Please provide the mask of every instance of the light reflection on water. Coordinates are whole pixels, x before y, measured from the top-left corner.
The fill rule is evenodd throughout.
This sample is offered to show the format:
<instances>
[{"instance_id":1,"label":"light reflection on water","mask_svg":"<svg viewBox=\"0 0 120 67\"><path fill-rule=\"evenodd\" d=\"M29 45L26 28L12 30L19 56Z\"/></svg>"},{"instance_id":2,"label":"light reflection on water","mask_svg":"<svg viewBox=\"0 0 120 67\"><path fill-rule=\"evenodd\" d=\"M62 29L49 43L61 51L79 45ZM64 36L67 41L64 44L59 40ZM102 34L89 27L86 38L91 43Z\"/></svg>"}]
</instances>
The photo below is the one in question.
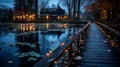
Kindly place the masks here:
<instances>
[{"instance_id":1,"label":"light reflection on water","mask_svg":"<svg viewBox=\"0 0 120 67\"><path fill-rule=\"evenodd\" d=\"M52 24L48 23L46 24L42 24L26 23L27 24L21 23L23 24L12 24L7 27L4 27L0 29L0 66L5 67L23 67L27 66L31 67L35 62L30 61L31 62L28 62L28 58L30 60L32 56L28 57L28 56L23 59L19 58L17 54L19 53L21 57L22 53L23 54L27 55L25 53L29 54L29 53L34 51L35 52L41 55L42 56L44 56L49 50L53 50L57 48L60 44L62 42L68 39L68 36L71 35L71 36L75 34L73 33L78 30L77 26L75 29L75 27L73 28L74 25L62 24ZM31 47L21 46L17 45L18 42L25 43L31 43L29 44L34 46ZM33 56L34 60L36 61L40 60L40 57L34 57ZM37 58L37 60L35 60L35 58Z\"/></svg>"}]
</instances>

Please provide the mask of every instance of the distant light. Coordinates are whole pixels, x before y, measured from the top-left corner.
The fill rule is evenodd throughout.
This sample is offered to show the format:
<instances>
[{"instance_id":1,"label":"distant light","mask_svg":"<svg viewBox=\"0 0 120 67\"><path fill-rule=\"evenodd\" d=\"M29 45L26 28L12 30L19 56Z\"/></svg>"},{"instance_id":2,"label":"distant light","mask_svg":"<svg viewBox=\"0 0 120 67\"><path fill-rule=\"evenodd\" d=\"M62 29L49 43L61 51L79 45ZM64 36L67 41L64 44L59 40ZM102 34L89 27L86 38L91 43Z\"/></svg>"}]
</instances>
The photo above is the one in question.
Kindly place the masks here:
<instances>
[{"instance_id":1,"label":"distant light","mask_svg":"<svg viewBox=\"0 0 120 67\"><path fill-rule=\"evenodd\" d=\"M13 61L8 61L9 64L13 63Z\"/></svg>"},{"instance_id":2,"label":"distant light","mask_svg":"<svg viewBox=\"0 0 120 67\"><path fill-rule=\"evenodd\" d=\"M54 64L57 64L57 61L54 61Z\"/></svg>"},{"instance_id":3,"label":"distant light","mask_svg":"<svg viewBox=\"0 0 120 67\"><path fill-rule=\"evenodd\" d=\"M54 51L50 50L49 53L52 54L53 52Z\"/></svg>"},{"instance_id":4,"label":"distant light","mask_svg":"<svg viewBox=\"0 0 120 67\"><path fill-rule=\"evenodd\" d=\"M71 36L70 35L68 39L71 39L73 37Z\"/></svg>"},{"instance_id":5,"label":"distant light","mask_svg":"<svg viewBox=\"0 0 120 67\"><path fill-rule=\"evenodd\" d=\"M49 18L48 14L46 17L47 21Z\"/></svg>"},{"instance_id":6,"label":"distant light","mask_svg":"<svg viewBox=\"0 0 120 67\"><path fill-rule=\"evenodd\" d=\"M46 56L49 57L50 55L51 54L47 53Z\"/></svg>"},{"instance_id":7,"label":"distant light","mask_svg":"<svg viewBox=\"0 0 120 67\"><path fill-rule=\"evenodd\" d=\"M76 48L75 50L77 51L79 49Z\"/></svg>"},{"instance_id":8,"label":"distant light","mask_svg":"<svg viewBox=\"0 0 120 67\"><path fill-rule=\"evenodd\" d=\"M72 52L72 56L75 56L74 52L73 54Z\"/></svg>"},{"instance_id":9,"label":"distant light","mask_svg":"<svg viewBox=\"0 0 120 67\"><path fill-rule=\"evenodd\" d=\"M49 28L49 24L47 22L46 26L47 30Z\"/></svg>"},{"instance_id":10,"label":"distant light","mask_svg":"<svg viewBox=\"0 0 120 67\"><path fill-rule=\"evenodd\" d=\"M76 12L75 17L78 17L78 14Z\"/></svg>"},{"instance_id":11,"label":"distant light","mask_svg":"<svg viewBox=\"0 0 120 67\"><path fill-rule=\"evenodd\" d=\"M66 43L61 43L61 46L64 46L65 44Z\"/></svg>"},{"instance_id":12,"label":"distant light","mask_svg":"<svg viewBox=\"0 0 120 67\"><path fill-rule=\"evenodd\" d=\"M65 50L65 52L68 52L68 50Z\"/></svg>"}]
</instances>

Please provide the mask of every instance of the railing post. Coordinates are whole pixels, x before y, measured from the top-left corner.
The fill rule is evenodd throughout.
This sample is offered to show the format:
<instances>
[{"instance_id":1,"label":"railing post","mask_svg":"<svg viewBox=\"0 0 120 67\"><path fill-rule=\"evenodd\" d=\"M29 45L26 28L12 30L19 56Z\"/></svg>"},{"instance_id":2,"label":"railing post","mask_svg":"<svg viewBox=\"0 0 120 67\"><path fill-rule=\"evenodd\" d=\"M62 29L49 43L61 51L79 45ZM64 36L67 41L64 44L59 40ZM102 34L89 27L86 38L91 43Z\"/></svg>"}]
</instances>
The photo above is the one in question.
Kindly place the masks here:
<instances>
[{"instance_id":1,"label":"railing post","mask_svg":"<svg viewBox=\"0 0 120 67\"><path fill-rule=\"evenodd\" d=\"M65 42L65 46L63 43L62 46L63 49L60 49L61 47L60 45L60 48L59 47L55 49L52 55L48 58L47 57L42 59L42 60L37 63L34 67L39 67L37 66L45 67L49 66L50 67L58 67L56 66L62 67L66 67L67 66L68 67L70 64L72 60L73 56L75 56L78 50L79 50L80 44L84 44L84 37L85 39L84 35L86 35L83 33L87 31L88 23L87 25L78 31L77 34L72 36L71 34L68 34L68 39L69 37L68 41ZM61 65L62 64L62 66L58 66Z\"/></svg>"},{"instance_id":2,"label":"railing post","mask_svg":"<svg viewBox=\"0 0 120 67\"><path fill-rule=\"evenodd\" d=\"M118 38L118 48L120 52L120 38Z\"/></svg>"},{"instance_id":3,"label":"railing post","mask_svg":"<svg viewBox=\"0 0 120 67\"><path fill-rule=\"evenodd\" d=\"M68 48L68 59L70 62L72 55L72 42L71 44Z\"/></svg>"},{"instance_id":4,"label":"railing post","mask_svg":"<svg viewBox=\"0 0 120 67\"><path fill-rule=\"evenodd\" d=\"M77 48L79 48L80 44L80 34L77 39Z\"/></svg>"}]
</instances>

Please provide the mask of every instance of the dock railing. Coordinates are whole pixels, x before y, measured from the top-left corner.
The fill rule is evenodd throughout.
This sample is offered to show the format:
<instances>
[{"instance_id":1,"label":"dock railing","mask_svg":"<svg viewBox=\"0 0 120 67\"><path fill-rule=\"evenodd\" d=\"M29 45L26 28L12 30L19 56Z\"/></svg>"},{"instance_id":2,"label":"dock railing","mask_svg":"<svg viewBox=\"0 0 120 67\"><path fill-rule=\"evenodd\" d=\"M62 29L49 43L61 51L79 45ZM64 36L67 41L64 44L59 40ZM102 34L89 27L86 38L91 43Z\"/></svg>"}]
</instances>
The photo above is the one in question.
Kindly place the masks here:
<instances>
[{"instance_id":1,"label":"dock railing","mask_svg":"<svg viewBox=\"0 0 120 67\"><path fill-rule=\"evenodd\" d=\"M109 43L111 43L111 46L118 50L120 53L120 32L119 32L112 28L102 23L98 22L95 23L97 24L101 27L100 28L106 37Z\"/></svg>"},{"instance_id":2,"label":"dock railing","mask_svg":"<svg viewBox=\"0 0 120 67\"><path fill-rule=\"evenodd\" d=\"M68 36L68 40L67 40L64 42L60 44L60 46L53 51L48 51L50 52L46 53L46 56L35 64L34 67L57 67L55 66L62 67L69 66L71 62L71 61L76 54L76 53L81 46L83 43L84 45L84 37L89 28L90 22L88 22L84 27L76 32L74 36Z\"/></svg>"}]
</instances>

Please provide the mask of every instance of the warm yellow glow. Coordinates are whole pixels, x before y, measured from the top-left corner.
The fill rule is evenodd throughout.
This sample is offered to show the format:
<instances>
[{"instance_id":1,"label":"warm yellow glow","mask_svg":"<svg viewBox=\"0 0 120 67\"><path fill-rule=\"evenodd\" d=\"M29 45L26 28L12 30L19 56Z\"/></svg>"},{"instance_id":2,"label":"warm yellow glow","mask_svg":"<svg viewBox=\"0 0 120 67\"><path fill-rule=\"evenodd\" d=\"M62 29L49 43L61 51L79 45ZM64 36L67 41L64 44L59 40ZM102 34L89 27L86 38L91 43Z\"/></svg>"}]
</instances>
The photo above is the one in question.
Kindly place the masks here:
<instances>
[{"instance_id":1,"label":"warm yellow glow","mask_svg":"<svg viewBox=\"0 0 120 67\"><path fill-rule=\"evenodd\" d=\"M13 17L14 21L16 17L14 15Z\"/></svg>"},{"instance_id":2,"label":"warm yellow glow","mask_svg":"<svg viewBox=\"0 0 120 67\"><path fill-rule=\"evenodd\" d=\"M26 29L27 32L29 28L27 24Z\"/></svg>"},{"instance_id":3,"label":"warm yellow glow","mask_svg":"<svg viewBox=\"0 0 120 67\"><path fill-rule=\"evenodd\" d=\"M72 52L72 56L75 56L74 52L73 54Z\"/></svg>"},{"instance_id":4,"label":"warm yellow glow","mask_svg":"<svg viewBox=\"0 0 120 67\"><path fill-rule=\"evenodd\" d=\"M30 32L32 30L32 26L30 26L29 28Z\"/></svg>"},{"instance_id":5,"label":"warm yellow glow","mask_svg":"<svg viewBox=\"0 0 120 67\"><path fill-rule=\"evenodd\" d=\"M51 54L47 53L46 56L49 57L50 55Z\"/></svg>"},{"instance_id":6,"label":"warm yellow glow","mask_svg":"<svg viewBox=\"0 0 120 67\"><path fill-rule=\"evenodd\" d=\"M81 44L84 44L84 40L80 40Z\"/></svg>"},{"instance_id":7,"label":"warm yellow glow","mask_svg":"<svg viewBox=\"0 0 120 67\"><path fill-rule=\"evenodd\" d=\"M20 20L25 20L30 21L35 20L35 14L31 14L27 15L29 14L23 14L25 15L21 15L15 16L13 17L15 21L16 18Z\"/></svg>"},{"instance_id":8,"label":"warm yellow glow","mask_svg":"<svg viewBox=\"0 0 120 67\"><path fill-rule=\"evenodd\" d=\"M67 28L67 24L64 24L64 28Z\"/></svg>"},{"instance_id":9,"label":"warm yellow glow","mask_svg":"<svg viewBox=\"0 0 120 67\"><path fill-rule=\"evenodd\" d=\"M65 50L65 52L68 52L68 50Z\"/></svg>"},{"instance_id":10,"label":"warm yellow glow","mask_svg":"<svg viewBox=\"0 0 120 67\"><path fill-rule=\"evenodd\" d=\"M25 15L28 16L28 14Z\"/></svg>"},{"instance_id":11,"label":"warm yellow glow","mask_svg":"<svg viewBox=\"0 0 120 67\"><path fill-rule=\"evenodd\" d=\"M27 24L29 25L24 24L20 24L20 28L19 26L20 30L25 31L34 31L35 29L35 25L33 24Z\"/></svg>"},{"instance_id":12,"label":"warm yellow glow","mask_svg":"<svg viewBox=\"0 0 120 67\"><path fill-rule=\"evenodd\" d=\"M102 19L105 20L107 19L107 10L103 10L101 14Z\"/></svg>"},{"instance_id":13,"label":"warm yellow glow","mask_svg":"<svg viewBox=\"0 0 120 67\"><path fill-rule=\"evenodd\" d=\"M113 40L111 40L111 45L114 46L115 46L116 42Z\"/></svg>"},{"instance_id":14,"label":"warm yellow glow","mask_svg":"<svg viewBox=\"0 0 120 67\"><path fill-rule=\"evenodd\" d=\"M20 21L22 18L21 14L19 17Z\"/></svg>"},{"instance_id":15,"label":"warm yellow glow","mask_svg":"<svg viewBox=\"0 0 120 67\"><path fill-rule=\"evenodd\" d=\"M46 19L49 19L49 16L47 14Z\"/></svg>"},{"instance_id":16,"label":"warm yellow glow","mask_svg":"<svg viewBox=\"0 0 120 67\"><path fill-rule=\"evenodd\" d=\"M57 61L54 61L54 64L57 64Z\"/></svg>"},{"instance_id":17,"label":"warm yellow glow","mask_svg":"<svg viewBox=\"0 0 120 67\"><path fill-rule=\"evenodd\" d=\"M33 31L35 31L35 27L33 27Z\"/></svg>"},{"instance_id":18,"label":"warm yellow glow","mask_svg":"<svg viewBox=\"0 0 120 67\"><path fill-rule=\"evenodd\" d=\"M49 53L52 54L54 52L50 50Z\"/></svg>"},{"instance_id":19,"label":"warm yellow glow","mask_svg":"<svg viewBox=\"0 0 120 67\"><path fill-rule=\"evenodd\" d=\"M47 30L49 27L49 23L47 23L46 26Z\"/></svg>"},{"instance_id":20,"label":"warm yellow glow","mask_svg":"<svg viewBox=\"0 0 120 67\"><path fill-rule=\"evenodd\" d=\"M35 17L35 14L32 14L33 17Z\"/></svg>"},{"instance_id":21,"label":"warm yellow glow","mask_svg":"<svg viewBox=\"0 0 120 67\"><path fill-rule=\"evenodd\" d=\"M59 21L61 18L60 16L57 17Z\"/></svg>"},{"instance_id":22,"label":"warm yellow glow","mask_svg":"<svg viewBox=\"0 0 120 67\"><path fill-rule=\"evenodd\" d=\"M66 43L61 43L61 46L64 46L65 44Z\"/></svg>"},{"instance_id":23,"label":"warm yellow glow","mask_svg":"<svg viewBox=\"0 0 120 67\"><path fill-rule=\"evenodd\" d=\"M67 19L67 16L64 16L64 19Z\"/></svg>"},{"instance_id":24,"label":"warm yellow glow","mask_svg":"<svg viewBox=\"0 0 120 67\"><path fill-rule=\"evenodd\" d=\"M78 14L76 12L75 17L78 17Z\"/></svg>"}]
</instances>

